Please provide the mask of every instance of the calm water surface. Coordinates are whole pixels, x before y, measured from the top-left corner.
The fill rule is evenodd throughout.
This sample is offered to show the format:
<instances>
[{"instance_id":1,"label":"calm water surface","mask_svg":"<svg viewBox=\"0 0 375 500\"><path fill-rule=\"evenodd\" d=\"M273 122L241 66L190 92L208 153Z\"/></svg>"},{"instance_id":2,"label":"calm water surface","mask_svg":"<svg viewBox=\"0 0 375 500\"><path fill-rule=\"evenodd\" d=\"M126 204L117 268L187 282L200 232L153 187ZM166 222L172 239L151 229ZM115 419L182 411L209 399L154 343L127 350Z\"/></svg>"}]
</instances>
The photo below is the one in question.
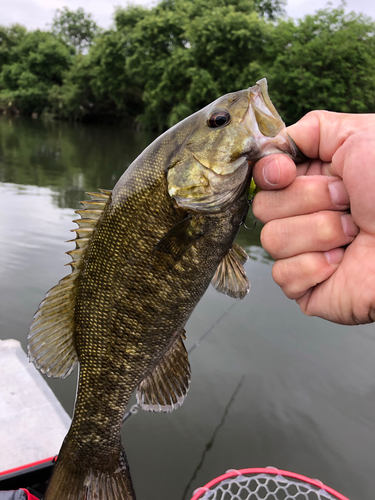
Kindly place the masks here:
<instances>
[{"instance_id":1,"label":"calm water surface","mask_svg":"<svg viewBox=\"0 0 375 500\"><path fill-rule=\"evenodd\" d=\"M187 323L187 348L191 347L210 329L209 335L191 352L192 382L188 397L182 407L171 414L137 413L123 427L123 438L139 500L188 500L195 489L229 469L272 465L319 479L354 500L374 500L375 494L375 326L346 327L303 316L296 304L286 299L271 278L272 261L259 245L259 228L252 232L242 230L237 240L251 256L245 267L252 284L250 294L242 301L237 302L216 292L211 286ZM32 316L47 290L70 271L64 266L70 259L63 253L73 248L71 243L74 214L85 192L105 188L110 189L130 163L155 136L118 127L73 125L0 116L0 338L17 338L26 350L26 337ZM70 415L73 409L76 380L76 372L65 380L47 380Z\"/></svg>"}]
</instances>

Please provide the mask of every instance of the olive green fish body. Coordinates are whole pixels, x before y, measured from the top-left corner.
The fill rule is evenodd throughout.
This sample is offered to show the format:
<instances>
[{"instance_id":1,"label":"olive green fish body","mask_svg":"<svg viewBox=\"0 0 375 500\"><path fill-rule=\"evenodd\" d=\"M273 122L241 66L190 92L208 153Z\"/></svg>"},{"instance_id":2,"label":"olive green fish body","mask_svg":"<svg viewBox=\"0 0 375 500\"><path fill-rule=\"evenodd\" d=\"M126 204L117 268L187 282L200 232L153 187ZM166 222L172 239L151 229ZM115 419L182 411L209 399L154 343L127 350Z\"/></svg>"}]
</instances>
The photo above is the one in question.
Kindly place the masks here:
<instances>
[{"instance_id":1,"label":"olive green fish body","mask_svg":"<svg viewBox=\"0 0 375 500\"><path fill-rule=\"evenodd\" d=\"M92 243L78 292L75 318L76 322L75 343L80 365L79 389L71 432L82 437L94 433L103 439L102 446L87 439L83 447L89 445L92 449L86 451L86 460L91 463L97 454L102 462L104 448L108 448L108 456L119 438L121 424L127 402L135 388L148 372L153 369L173 341L180 336L191 313L207 288L220 262L232 245L247 206L245 194L235 205L222 214L195 218L198 231L202 232L194 245L190 247L177 264L171 267L169 260L155 263L155 249L161 238L185 218L185 214L175 208L168 194L163 169L158 178L153 179L152 188L146 190L142 189L142 182L137 186L140 170L147 178L147 163L139 162L128 171L127 177L114 188L111 202ZM158 171L150 165L150 177ZM79 460L85 460L84 455Z\"/></svg>"},{"instance_id":2,"label":"olive green fish body","mask_svg":"<svg viewBox=\"0 0 375 500\"><path fill-rule=\"evenodd\" d=\"M252 163L266 154L282 151L297 160L298 151L285 132L285 127L268 97L265 80L248 89L224 96L178 124L161 136L140 155L123 175L111 192L89 193L92 200L83 202L75 238L76 250L70 251L72 272L48 292L34 317L29 336L29 357L44 374L55 377L66 377L78 361L80 365L78 391L71 427L65 439L44 500L133 500L135 496L120 435L121 425L129 398L136 388L139 407L151 411L171 411L182 404L190 385L190 367L183 341L185 324L210 283L219 291L235 298L243 298L251 288L243 267L248 255L233 242L248 209L247 194L250 184Z\"/></svg>"}]
</instances>

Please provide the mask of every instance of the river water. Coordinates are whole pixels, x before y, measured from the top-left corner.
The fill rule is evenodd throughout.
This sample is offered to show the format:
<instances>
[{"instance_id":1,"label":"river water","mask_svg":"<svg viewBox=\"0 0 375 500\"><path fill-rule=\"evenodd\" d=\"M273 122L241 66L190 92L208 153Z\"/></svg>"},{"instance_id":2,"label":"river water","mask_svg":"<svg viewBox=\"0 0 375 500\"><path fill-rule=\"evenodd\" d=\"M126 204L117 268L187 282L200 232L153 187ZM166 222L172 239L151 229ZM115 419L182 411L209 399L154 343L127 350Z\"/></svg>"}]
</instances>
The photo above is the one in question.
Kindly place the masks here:
<instances>
[{"instance_id":1,"label":"river water","mask_svg":"<svg viewBox=\"0 0 375 500\"><path fill-rule=\"evenodd\" d=\"M186 343L188 350L206 333L205 338L191 351L192 382L189 394L182 407L170 414L137 413L123 426L123 440L130 465L138 500L188 500L195 489L229 469L272 466L316 478L354 500L375 500L375 327L371 325L356 327L338 326L316 318L304 317L295 303L286 299L271 278L272 260L259 245L259 224L253 232L241 230L237 240L251 256L245 267L253 287L244 301L236 301L220 294L210 287L188 322ZM26 350L26 337L32 316L47 290L56 284L70 269L64 266L70 259L63 253L73 248L71 243L74 214L86 192L103 188L110 189L130 163L154 137L151 133L140 133L115 126L71 124L0 116L0 339L17 338ZM68 413L73 411L77 372L64 380L47 380Z\"/></svg>"}]
</instances>

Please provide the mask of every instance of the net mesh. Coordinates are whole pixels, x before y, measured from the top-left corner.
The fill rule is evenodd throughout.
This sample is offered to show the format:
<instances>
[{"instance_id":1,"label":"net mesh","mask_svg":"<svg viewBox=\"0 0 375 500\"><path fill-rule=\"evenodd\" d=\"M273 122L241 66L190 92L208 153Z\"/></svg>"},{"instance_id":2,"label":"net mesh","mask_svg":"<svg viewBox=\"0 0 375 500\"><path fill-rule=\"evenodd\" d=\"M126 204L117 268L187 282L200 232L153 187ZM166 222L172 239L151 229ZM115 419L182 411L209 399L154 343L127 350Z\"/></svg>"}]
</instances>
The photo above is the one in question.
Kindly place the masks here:
<instances>
[{"instance_id":1,"label":"net mesh","mask_svg":"<svg viewBox=\"0 0 375 500\"><path fill-rule=\"evenodd\" d=\"M273 476L264 473L247 477L241 474L235 477L225 479L217 485L206 491L199 497L199 500L337 500L338 496L333 496L322 488L317 486L279 475Z\"/></svg>"}]
</instances>

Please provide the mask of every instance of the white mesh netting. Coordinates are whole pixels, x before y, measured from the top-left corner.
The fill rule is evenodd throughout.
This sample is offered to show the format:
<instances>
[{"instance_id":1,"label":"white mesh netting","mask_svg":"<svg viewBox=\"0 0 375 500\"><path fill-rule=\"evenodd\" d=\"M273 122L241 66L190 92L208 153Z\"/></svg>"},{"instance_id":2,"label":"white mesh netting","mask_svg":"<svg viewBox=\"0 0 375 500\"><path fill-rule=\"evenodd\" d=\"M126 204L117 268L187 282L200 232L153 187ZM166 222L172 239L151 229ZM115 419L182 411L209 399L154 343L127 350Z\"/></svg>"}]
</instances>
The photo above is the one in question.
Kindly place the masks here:
<instances>
[{"instance_id":1,"label":"white mesh netting","mask_svg":"<svg viewBox=\"0 0 375 500\"><path fill-rule=\"evenodd\" d=\"M225 479L217 485L206 491L199 496L199 500L337 500L339 497L332 495L320 487L293 479L278 475L273 476L261 473L247 477L243 475ZM199 488L196 492L200 492Z\"/></svg>"}]
</instances>

